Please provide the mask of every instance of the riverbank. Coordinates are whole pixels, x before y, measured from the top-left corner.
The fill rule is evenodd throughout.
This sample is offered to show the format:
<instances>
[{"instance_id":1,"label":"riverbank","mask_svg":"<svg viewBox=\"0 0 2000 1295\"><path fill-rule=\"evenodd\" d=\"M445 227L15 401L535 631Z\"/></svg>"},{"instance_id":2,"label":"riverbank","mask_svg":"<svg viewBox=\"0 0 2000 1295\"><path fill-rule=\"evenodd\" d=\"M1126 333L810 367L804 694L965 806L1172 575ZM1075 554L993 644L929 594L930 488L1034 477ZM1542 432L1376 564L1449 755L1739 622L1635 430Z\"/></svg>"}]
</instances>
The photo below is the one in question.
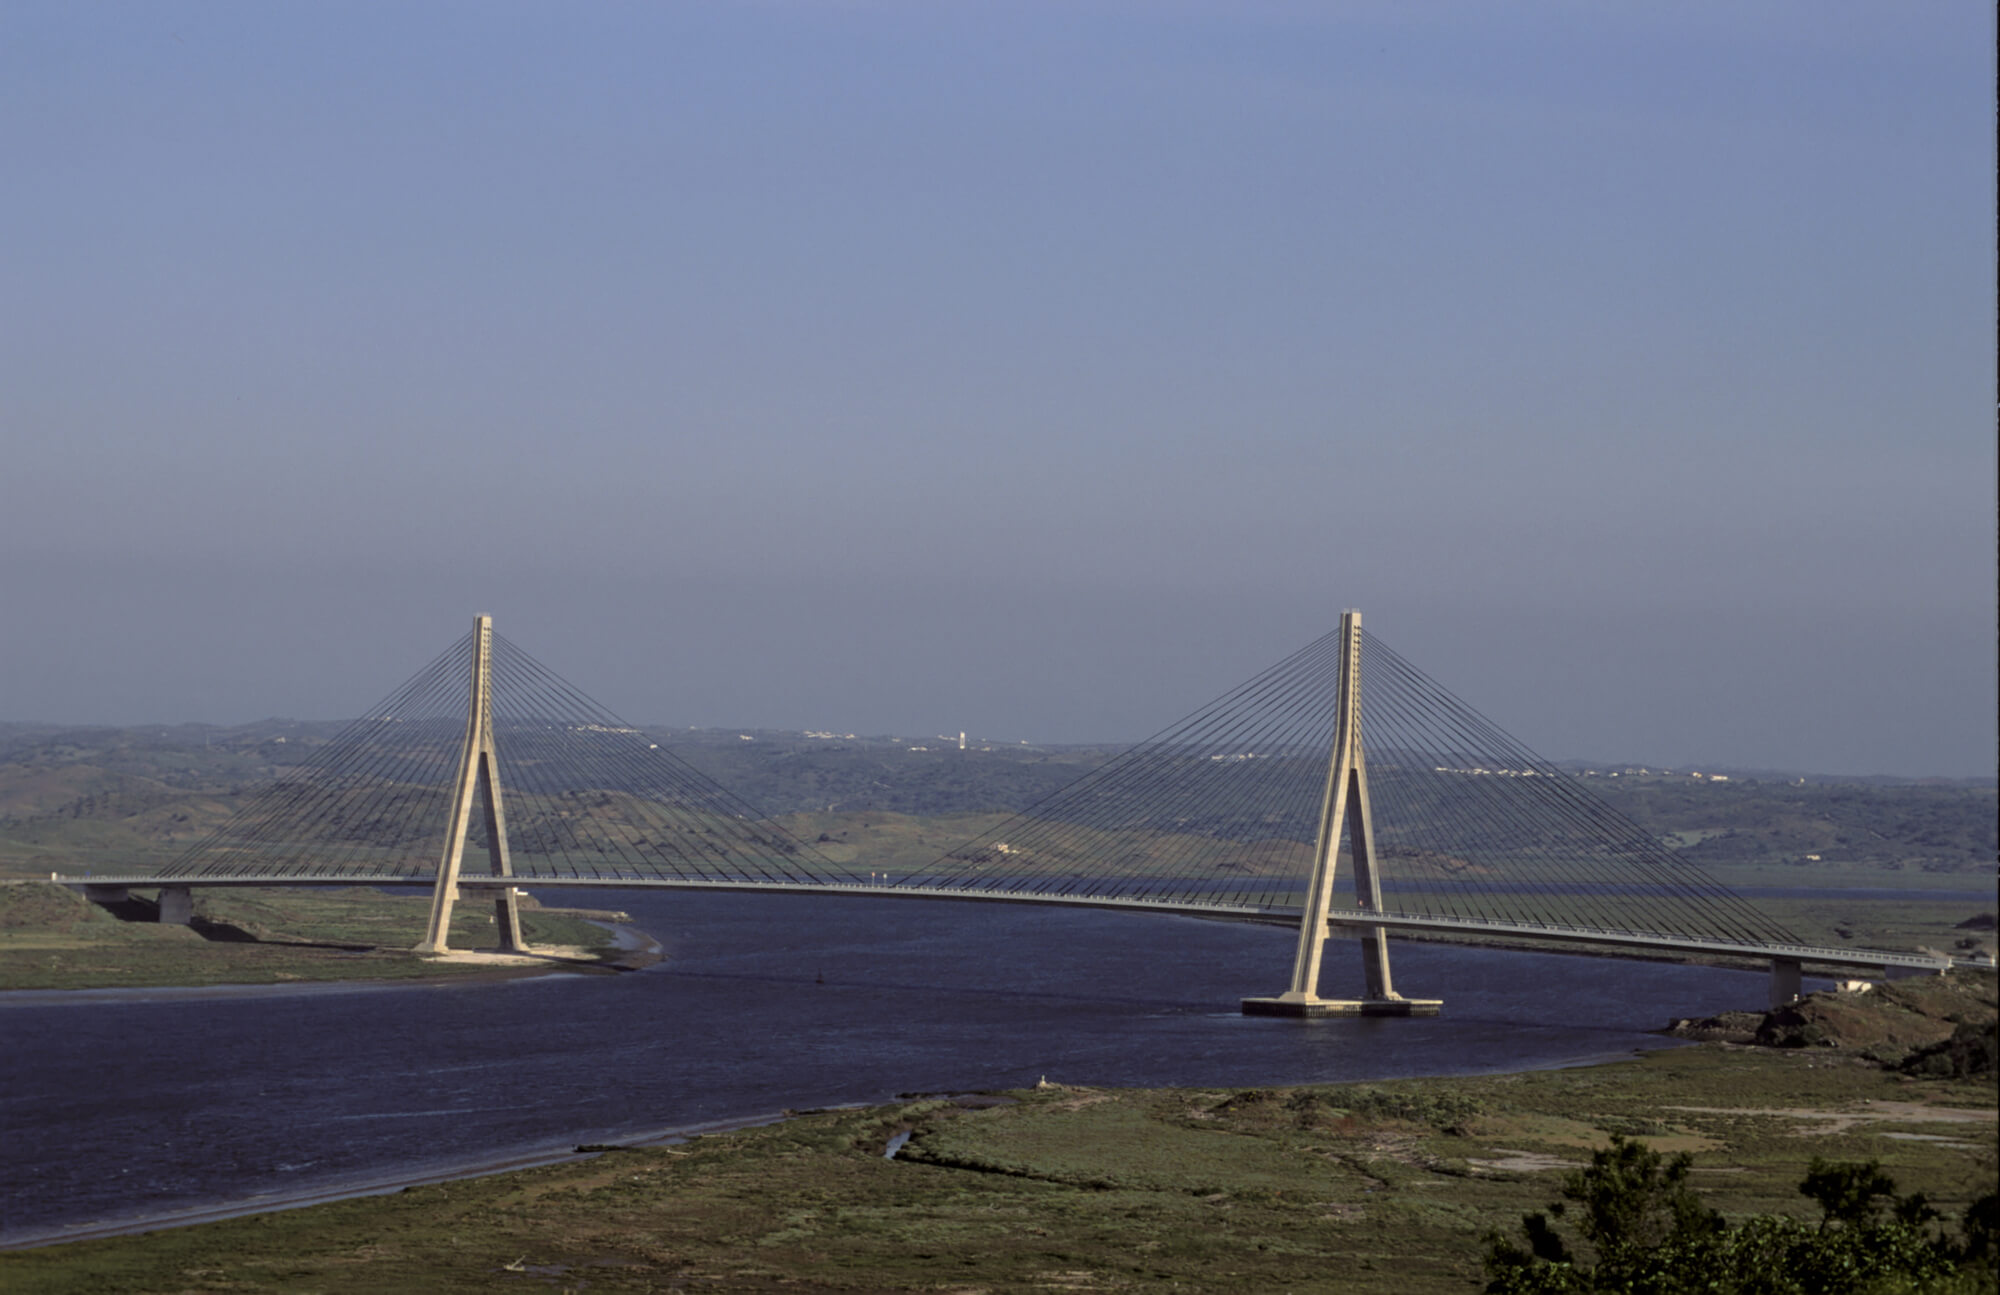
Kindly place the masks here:
<instances>
[{"instance_id":1,"label":"riverbank","mask_svg":"<svg viewBox=\"0 0 2000 1295\"><path fill-rule=\"evenodd\" d=\"M111 1238L141 1236L157 1232L405 1191L415 1187L469 1180L588 1160L606 1153L606 1144L565 1144L540 1152L519 1153L432 1166L420 1172L406 1172L322 1185L310 1190L284 1194L276 1193L173 1210L63 1226L45 1231L8 1235L0 1244L0 1253ZM618 1150L674 1146L702 1136L756 1128L795 1118L794 1112L779 1112L764 1116L713 1122L638 1133L620 1140Z\"/></svg>"},{"instance_id":2,"label":"riverbank","mask_svg":"<svg viewBox=\"0 0 2000 1295\"><path fill-rule=\"evenodd\" d=\"M427 915L426 898L355 887L320 889L279 888L203 891L198 895L194 922L185 927L149 920L149 897L141 891L116 915L64 887L42 881L0 884L0 992L0 999L22 994L263 985L277 987L336 982L430 983L470 979L503 979L561 971L633 971L661 960L661 946L620 912L544 906L524 895L520 914L528 952L504 954L484 947L494 942L491 914L481 905L460 905L452 925L452 951L439 956L415 953Z\"/></svg>"},{"instance_id":3,"label":"riverbank","mask_svg":"<svg viewBox=\"0 0 2000 1295\"><path fill-rule=\"evenodd\" d=\"M615 901L667 941L673 960L645 975L541 976L483 990L253 997L237 1003L154 1003L10 1012L2 1081L10 1091L6 1219L20 1232L304 1191L551 1149L632 1141L633 1131L859 1102L901 1116L894 1093L1032 1090L1039 1075L1092 1091L1236 1094L1255 1088L1328 1092L1451 1074L1471 1081L1680 1044L1646 1033L1679 1016L1710 1015L1763 999L1764 975L1398 943L1398 982L1447 996L1446 1015L1418 1021L1273 1021L1242 1017L1236 1000L1282 971L1292 943L1283 929L1129 914L818 896L633 894ZM1329 953L1330 980L1357 980L1358 945L1342 940ZM242 1273L241 1285L316 1287L316 1277ZM810 1181L771 1209L814 1209ZM1077 1152L1094 1150L1099 1133L1077 1125ZM880 1156L864 1137L848 1147L853 1155ZM1488 1150L1523 1149L1497 1135ZM613 1152L595 1165L651 1153ZM422 1285L388 1274L386 1288Z\"/></svg>"},{"instance_id":4,"label":"riverbank","mask_svg":"<svg viewBox=\"0 0 2000 1295\"><path fill-rule=\"evenodd\" d=\"M189 926L162 925L150 919L150 894L139 891L122 919L65 887L42 881L0 881L0 993L149 987L513 978L553 970L637 970L663 958L659 944L616 911L543 906L531 895L523 895L522 916L531 952L508 955L484 948L494 937L485 905L461 903L454 917L451 956L415 954L428 907L425 896L364 888L204 890L198 893L195 922ZM1832 947L1898 949L1929 947L1961 954L1992 947L1992 915L1966 897L1886 900L1882 892L1836 893L1810 898L1786 891L1759 899L1776 919ZM1426 942L1480 946L1477 939L1430 934ZM1555 943L1544 950L1577 956L1592 950ZM1649 959L1621 950L1604 956ZM1689 959L1660 956L1649 960L1686 963Z\"/></svg>"},{"instance_id":5,"label":"riverbank","mask_svg":"<svg viewBox=\"0 0 2000 1295\"><path fill-rule=\"evenodd\" d=\"M820 1290L1262 1289L1461 1293L1478 1279L1482 1235L1553 1199L1561 1177L1615 1133L1696 1155L1696 1185L1726 1215L1810 1212L1795 1186L1811 1157L1880 1160L1904 1191L1921 1190L1950 1215L1992 1184L1995 1097L1989 1082L1907 1077L1845 1053L1704 1044L1586 1068L1444 1079L1262 1089L1106 1089L1054 1083L977 1100L919 1096L876 1107L800 1114L781 1123L714 1132L496 1174L136 1235L0 1254L0 1280L11 1292L252 1288L486 1290L516 1280L603 1292L686 1285L734 1291L789 1286Z\"/></svg>"},{"instance_id":6,"label":"riverbank","mask_svg":"<svg viewBox=\"0 0 2000 1295\"><path fill-rule=\"evenodd\" d=\"M0 1214L13 1232L244 1198L569 1144L621 1141L633 1130L888 1100L897 1092L1000 1090L1032 1085L1042 1073L1107 1086L1301 1084L1568 1065L1667 1043L1648 1033L1676 1014L1711 1013L1763 996L1763 975L1417 945L1397 949L1399 982L1447 992L1446 1016L1418 1022L1258 1022L1240 1015L1237 1000L1280 979L1293 942L1282 928L1119 913L847 897L633 892L614 901L665 941L672 959L642 974L524 974L497 985L423 981L424 992L257 991L210 1002L169 999L9 1008L0 1083L10 1093ZM1344 940L1329 955L1328 981L1358 980L1358 945Z\"/></svg>"}]
</instances>

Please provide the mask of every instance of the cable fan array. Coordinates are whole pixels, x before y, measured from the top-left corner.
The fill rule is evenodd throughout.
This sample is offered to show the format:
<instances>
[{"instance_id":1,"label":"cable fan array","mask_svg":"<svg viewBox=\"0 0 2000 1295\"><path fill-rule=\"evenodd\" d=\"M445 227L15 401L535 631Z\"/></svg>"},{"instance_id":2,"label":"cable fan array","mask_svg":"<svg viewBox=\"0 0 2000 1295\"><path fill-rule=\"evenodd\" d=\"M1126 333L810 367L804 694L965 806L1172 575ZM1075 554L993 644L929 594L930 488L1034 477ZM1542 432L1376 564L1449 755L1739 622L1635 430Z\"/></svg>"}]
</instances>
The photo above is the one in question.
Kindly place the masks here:
<instances>
[{"instance_id":1,"label":"cable fan array","mask_svg":"<svg viewBox=\"0 0 2000 1295\"><path fill-rule=\"evenodd\" d=\"M1386 911L1413 916L1796 944L1792 936L1364 631L1360 694L1375 843ZM1180 905L1295 907L1304 900L1338 709L1340 636L1336 630L989 832L941 857L910 883L949 889L1031 895L1143 899ZM1353 869L1344 852L1337 871L1351 906Z\"/></svg>"},{"instance_id":2,"label":"cable fan array","mask_svg":"<svg viewBox=\"0 0 2000 1295\"><path fill-rule=\"evenodd\" d=\"M941 888L1222 905L1298 904L1297 891L1310 870L1310 850L1324 787L1337 701L1339 635L1336 630L981 836L939 858L909 883Z\"/></svg>"},{"instance_id":3,"label":"cable fan array","mask_svg":"<svg viewBox=\"0 0 2000 1295\"><path fill-rule=\"evenodd\" d=\"M492 717L512 869L527 881L539 877L834 884L854 879L722 787L640 733L496 633L491 656ZM160 876L372 876L386 879L430 878L437 870L466 721L473 636L466 636L369 712L245 805L230 821L165 867ZM475 855L485 850L484 816L475 814L466 849Z\"/></svg>"},{"instance_id":4,"label":"cable fan array","mask_svg":"<svg viewBox=\"0 0 2000 1295\"><path fill-rule=\"evenodd\" d=\"M340 733L246 800L233 816L161 869L162 877L335 874L404 877L433 872L437 866L451 786L464 729L471 636L467 635Z\"/></svg>"},{"instance_id":5,"label":"cable fan array","mask_svg":"<svg viewBox=\"0 0 2000 1295\"><path fill-rule=\"evenodd\" d=\"M1365 632L1359 699L1385 911L1423 917L1795 945L1795 938ZM1023 898L1137 899L1187 907L1295 908L1304 898L1339 704L1340 632L1334 631L1003 824L891 885ZM833 886L860 881L592 700L500 635L492 636L492 718L513 870L519 876ZM435 876L466 721L473 639L468 635L166 867L160 876L374 877L407 880ZM483 852L484 816L475 815L468 850ZM1352 863L1342 860L1340 878L1352 903Z\"/></svg>"}]
</instances>

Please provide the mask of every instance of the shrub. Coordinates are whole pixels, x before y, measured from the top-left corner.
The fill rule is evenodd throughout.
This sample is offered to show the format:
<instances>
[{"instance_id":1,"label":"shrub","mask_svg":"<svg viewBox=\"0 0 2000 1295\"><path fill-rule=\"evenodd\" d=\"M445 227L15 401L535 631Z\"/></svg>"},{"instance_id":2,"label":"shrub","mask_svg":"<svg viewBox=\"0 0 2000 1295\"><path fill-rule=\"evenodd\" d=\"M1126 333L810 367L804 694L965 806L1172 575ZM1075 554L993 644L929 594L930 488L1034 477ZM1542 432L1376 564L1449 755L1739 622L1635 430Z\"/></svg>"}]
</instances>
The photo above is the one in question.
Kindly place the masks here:
<instances>
[{"instance_id":1,"label":"shrub","mask_svg":"<svg viewBox=\"0 0 2000 1295\"><path fill-rule=\"evenodd\" d=\"M1699 1290L1724 1295L1810 1295L1843 1291L1992 1290L2000 1195L1984 1196L1966 1211L1959 1244L1925 1225L1938 1217L1919 1193L1900 1198L1878 1163L1813 1161L1798 1190L1822 1205L1818 1225L1762 1215L1733 1228L1702 1204L1686 1182L1691 1156L1665 1157L1614 1135L1610 1148L1594 1153L1591 1166L1566 1178L1561 1200L1523 1219L1520 1240L1490 1234L1485 1262L1490 1293L1619 1291L1640 1295ZM1580 1207L1572 1225L1590 1254L1584 1255L1557 1229L1571 1205Z\"/></svg>"},{"instance_id":2,"label":"shrub","mask_svg":"<svg viewBox=\"0 0 2000 1295\"><path fill-rule=\"evenodd\" d=\"M1479 1114L1481 1107L1476 1100L1459 1094L1418 1089L1387 1091L1364 1085L1324 1092L1304 1089L1295 1094L1288 1105L1294 1111L1309 1112L1323 1106L1363 1121L1399 1121L1448 1128L1461 1125Z\"/></svg>"},{"instance_id":3,"label":"shrub","mask_svg":"<svg viewBox=\"0 0 2000 1295\"><path fill-rule=\"evenodd\" d=\"M1949 1038L1916 1050L1901 1063L1900 1069L1905 1073L1928 1078L1967 1078L1994 1073L2000 1066L2000 1022L1989 1021L1982 1024L1960 1023Z\"/></svg>"}]
</instances>

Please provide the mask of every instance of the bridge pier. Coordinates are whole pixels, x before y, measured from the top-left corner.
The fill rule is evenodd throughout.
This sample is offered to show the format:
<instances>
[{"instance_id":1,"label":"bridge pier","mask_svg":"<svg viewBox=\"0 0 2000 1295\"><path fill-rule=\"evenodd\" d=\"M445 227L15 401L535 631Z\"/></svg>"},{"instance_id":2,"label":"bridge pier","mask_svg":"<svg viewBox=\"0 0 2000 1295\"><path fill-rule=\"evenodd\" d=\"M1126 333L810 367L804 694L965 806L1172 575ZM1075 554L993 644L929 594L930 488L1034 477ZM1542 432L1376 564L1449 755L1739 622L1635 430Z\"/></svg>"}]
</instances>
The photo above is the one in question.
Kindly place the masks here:
<instances>
[{"instance_id":1,"label":"bridge pier","mask_svg":"<svg viewBox=\"0 0 2000 1295\"><path fill-rule=\"evenodd\" d=\"M1775 1010L1788 1005L1800 997L1802 990L1802 964L1795 958L1774 958L1771 962L1771 970L1769 999L1771 1009Z\"/></svg>"},{"instance_id":2,"label":"bridge pier","mask_svg":"<svg viewBox=\"0 0 2000 1295\"><path fill-rule=\"evenodd\" d=\"M525 952L527 947L520 928L518 899L522 892L517 888L507 886L496 896L494 902L495 909L494 920L499 941L499 951L509 953Z\"/></svg>"},{"instance_id":3,"label":"bridge pier","mask_svg":"<svg viewBox=\"0 0 2000 1295\"><path fill-rule=\"evenodd\" d=\"M492 876L512 877L504 804L492 718L492 618L484 615L476 617L468 714L444 849L438 871L426 935L415 951L433 954L447 953L452 910L460 897L459 879L475 795L483 798L487 848ZM510 884L497 889L494 916L498 945L502 952L521 952L526 948L520 927L517 889Z\"/></svg>"},{"instance_id":4,"label":"bridge pier","mask_svg":"<svg viewBox=\"0 0 2000 1295\"><path fill-rule=\"evenodd\" d=\"M191 925L194 912L192 888L185 886L164 886L159 892L157 921L162 924Z\"/></svg>"},{"instance_id":5,"label":"bridge pier","mask_svg":"<svg viewBox=\"0 0 2000 1295\"><path fill-rule=\"evenodd\" d=\"M1351 850L1356 876L1356 904L1362 911L1382 912L1381 886L1375 858L1361 730L1360 694L1361 620L1359 611L1343 611L1335 736L1314 850L1314 868L1303 912L1291 986L1283 995L1242 999L1243 1014L1313 1018L1332 1016L1435 1016L1441 1010L1441 1000L1403 998L1393 987L1385 933L1380 926L1364 926L1361 939L1365 994L1361 1000L1322 999L1317 993L1339 848L1344 826L1351 839Z\"/></svg>"},{"instance_id":6,"label":"bridge pier","mask_svg":"<svg viewBox=\"0 0 2000 1295\"><path fill-rule=\"evenodd\" d=\"M1441 1010L1441 1000L1414 1000L1395 995L1354 1000L1320 998L1316 995L1296 994L1289 992L1275 997L1247 997L1240 1002L1243 1015L1287 1017L1305 1019L1353 1016L1390 1016L1401 1017L1438 1016Z\"/></svg>"}]
</instances>

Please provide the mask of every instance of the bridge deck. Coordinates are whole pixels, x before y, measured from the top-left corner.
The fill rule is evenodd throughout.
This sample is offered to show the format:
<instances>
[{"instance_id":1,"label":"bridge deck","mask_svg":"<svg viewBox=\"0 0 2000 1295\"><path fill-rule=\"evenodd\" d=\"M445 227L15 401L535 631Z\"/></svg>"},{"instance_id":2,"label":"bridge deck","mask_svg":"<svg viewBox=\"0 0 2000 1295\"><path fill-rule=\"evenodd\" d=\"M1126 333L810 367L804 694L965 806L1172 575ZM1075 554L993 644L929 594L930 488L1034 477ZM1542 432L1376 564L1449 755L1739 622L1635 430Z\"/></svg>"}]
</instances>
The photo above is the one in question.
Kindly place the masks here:
<instances>
[{"instance_id":1,"label":"bridge deck","mask_svg":"<svg viewBox=\"0 0 2000 1295\"><path fill-rule=\"evenodd\" d=\"M1965 960L1916 952L1729 941L1662 933L1391 912L1364 913L1346 909L1328 915L1331 927L1446 934L1505 942L1529 939L1676 956L1787 960L1820 967L1940 971ZM1158 898L869 883L833 883L536 875L501 877L460 875L461 890L490 890L512 885L540 889L647 889L835 895L858 897L1013 903L1195 916L1296 925L1302 912L1298 905L1245 905ZM434 887L435 877L408 875L294 873L290 874L160 878L146 875L56 876L49 878L63 885L103 888L254 886L313 886Z\"/></svg>"}]
</instances>

